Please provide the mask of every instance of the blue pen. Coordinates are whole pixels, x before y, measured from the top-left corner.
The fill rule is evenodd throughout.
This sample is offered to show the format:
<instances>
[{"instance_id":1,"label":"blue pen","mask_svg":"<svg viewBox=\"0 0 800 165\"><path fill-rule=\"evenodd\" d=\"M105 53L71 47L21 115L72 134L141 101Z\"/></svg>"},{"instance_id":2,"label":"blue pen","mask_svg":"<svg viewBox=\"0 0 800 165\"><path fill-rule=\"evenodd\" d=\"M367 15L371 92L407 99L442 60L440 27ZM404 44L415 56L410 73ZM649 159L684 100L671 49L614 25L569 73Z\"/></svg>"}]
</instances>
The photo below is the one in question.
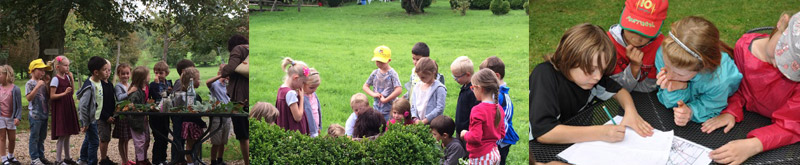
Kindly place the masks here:
<instances>
[{"instance_id":1,"label":"blue pen","mask_svg":"<svg viewBox=\"0 0 800 165\"><path fill-rule=\"evenodd\" d=\"M603 106L603 108L608 117L609 117L614 125L617 125L617 123L616 123L606 107L607 106Z\"/></svg>"}]
</instances>

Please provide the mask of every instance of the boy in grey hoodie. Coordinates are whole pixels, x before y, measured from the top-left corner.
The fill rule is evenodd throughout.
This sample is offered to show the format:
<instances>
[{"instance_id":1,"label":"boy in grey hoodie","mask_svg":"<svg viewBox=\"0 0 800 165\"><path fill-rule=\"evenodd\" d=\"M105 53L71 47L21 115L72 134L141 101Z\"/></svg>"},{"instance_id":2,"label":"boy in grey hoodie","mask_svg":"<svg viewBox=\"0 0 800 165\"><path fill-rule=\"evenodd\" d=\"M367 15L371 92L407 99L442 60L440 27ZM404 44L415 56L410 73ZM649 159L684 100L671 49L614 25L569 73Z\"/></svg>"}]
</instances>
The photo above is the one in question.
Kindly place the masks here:
<instances>
[{"instance_id":1,"label":"boy in grey hoodie","mask_svg":"<svg viewBox=\"0 0 800 165\"><path fill-rule=\"evenodd\" d=\"M85 138L81 147L80 153L79 164L97 164L97 152L99 144L98 126L99 124L106 125L111 121L100 121L101 113L104 106L116 106L114 105L105 105L105 95L114 95L115 91L103 91L103 82L110 76L110 64L104 59L97 56L89 58L88 68L91 73L91 77L85 81L83 85L77 93L79 100L78 110L81 127L81 132L85 133ZM107 132L101 131L102 134Z\"/></svg>"}]
</instances>

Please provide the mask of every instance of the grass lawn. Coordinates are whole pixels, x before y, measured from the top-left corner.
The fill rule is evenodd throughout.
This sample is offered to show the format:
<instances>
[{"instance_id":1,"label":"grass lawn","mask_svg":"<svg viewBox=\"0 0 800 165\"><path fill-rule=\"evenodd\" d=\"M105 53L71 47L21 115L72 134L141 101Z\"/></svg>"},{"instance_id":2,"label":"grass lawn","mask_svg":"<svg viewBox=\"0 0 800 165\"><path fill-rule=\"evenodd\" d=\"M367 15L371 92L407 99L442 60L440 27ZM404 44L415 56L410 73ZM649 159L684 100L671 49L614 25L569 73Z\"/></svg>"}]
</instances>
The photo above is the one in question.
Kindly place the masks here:
<instances>
[{"instance_id":1,"label":"grass lawn","mask_svg":"<svg viewBox=\"0 0 800 165\"><path fill-rule=\"evenodd\" d=\"M619 23L620 15L625 2L621 0L612 1L602 0L568 1L555 0L537 0L531 4L532 12L530 18L530 60L529 71L537 64L543 62L543 56L554 52L561 36L568 28L581 23L587 22L601 26L606 30L613 24ZM669 26L674 22L688 16L701 16L713 22L720 32L721 39L732 47L745 31L753 28L767 26L775 26L781 13L785 11L792 11L797 12L800 1L782 0L765 0L761 1L741 0L723 0L705 1L673 0L669 3L668 15L661 29L662 34L666 34L670 28Z\"/></svg>"},{"instance_id":2,"label":"grass lawn","mask_svg":"<svg viewBox=\"0 0 800 165\"><path fill-rule=\"evenodd\" d=\"M457 97L460 87L452 78L449 68L452 61L459 56L469 56L477 68L481 61L490 56L497 56L504 60L506 67L506 81L511 88L511 96L515 104L514 127L522 140L516 145L512 146L508 159L511 164L522 164L528 161L528 146L525 142L528 136L528 102L527 63L528 21L524 10L514 10L503 16L495 16L488 10L470 10L465 17L453 12L446 1L438 1L425 9L426 13L419 15L408 15L400 6L399 1L385 3L373 1L371 5L361 6L350 3L338 8L318 7L304 7L300 13L287 6L283 12L253 12L250 17L250 34L252 62L255 67L251 79L251 103L258 101L274 103L284 75L279 64L284 57L290 57L307 63L321 72L322 83L317 92L322 106L323 137L330 123L344 125L350 113L349 100L354 93L363 93L361 87L370 74L376 67L371 60L373 48L382 45L390 47L393 53L393 58L390 64L398 73L402 83L408 82L413 65L411 58L411 48L417 42L425 42L431 47L431 56L438 64L440 73L446 77L446 85L448 92L444 114L454 118Z\"/></svg>"}]
</instances>

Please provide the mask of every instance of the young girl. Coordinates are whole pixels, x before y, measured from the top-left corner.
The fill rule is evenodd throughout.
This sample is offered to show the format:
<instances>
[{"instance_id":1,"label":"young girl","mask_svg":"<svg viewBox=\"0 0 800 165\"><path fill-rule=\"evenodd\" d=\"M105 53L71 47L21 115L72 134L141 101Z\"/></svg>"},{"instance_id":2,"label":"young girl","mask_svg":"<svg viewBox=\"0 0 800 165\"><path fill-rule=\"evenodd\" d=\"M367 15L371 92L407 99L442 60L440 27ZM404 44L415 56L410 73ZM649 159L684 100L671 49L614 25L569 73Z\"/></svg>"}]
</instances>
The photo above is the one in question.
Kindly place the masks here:
<instances>
[{"instance_id":1,"label":"young girl","mask_svg":"<svg viewBox=\"0 0 800 165\"><path fill-rule=\"evenodd\" d=\"M69 69L70 60L63 56L57 56L54 60L53 64L55 65L54 75L50 83L50 93L52 116L53 120L51 123L51 134L52 140L58 140L56 146L56 163L77 164L76 162L71 159L70 152L69 141L72 135L77 135L79 131L77 112L74 98L72 97L74 92L74 86L72 74ZM62 151L64 158L62 161Z\"/></svg>"},{"instance_id":2,"label":"young girl","mask_svg":"<svg viewBox=\"0 0 800 165\"><path fill-rule=\"evenodd\" d=\"M466 143L466 148L469 153L469 164L499 164L500 160L500 156L498 148L496 144L498 140L502 139L505 134L505 125L503 121L505 115L495 96L498 96L499 83L494 72L489 69L480 69L471 79L473 86L471 86L475 96L481 103L472 108L470 116L470 123L469 130L463 130L459 133L464 139Z\"/></svg>"},{"instance_id":3,"label":"young girl","mask_svg":"<svg viewBox=\"0 0 800 165\"><path fill-rule=\"evenodd\" d=\"M259 121L263 121L271 124L275 124L277 117L278 119L279 113L276 107L269 103L265 102L257 102L254 106L249 113L249 117L255 119Z\"/></svg>"},{"instance_id":4,"label":"young girl","mask_svg":"<svg viewBox=\"0 0 800 165\"><path fill-rule=\"evenodd\" d=\"M124 143L120 142L121 145L125 145L125 147L120 147L120 152L127 151L127 139L133 139L136 158L136 162L134 163L123 160L124 163L129 164L149 164L147 158L147 151L149 147L150 136L150 131L148 125L148 118L145 116L126 116L126 121L125 119L127 130L120 127L118 122L114 134L115 136L123 134L129 136L126 140L125 138ZM146 91L149 80L149 68L142 66L138 66L133 70L132 81L129 87L127 96L125 97L135 104L147 104L147 95L148 95ZM128 76L124 76L125 68L120 71L119 66L117 71L120 78L121 82L127 82ZM130 66L127 69L127 75L130 75ZM121 157L126 158L126 154ZM122 138L119 140L123 141ZM124 74L119 74L121 72Z\"/></svg>"},{"instance_id":5,"label":"young girl","mask_svg":"<svg viewBox=\"0 0 800 165\"><path fill-rule=\"evenodd\" d=\"M276 103L276 107L281 115L277 119L276 124L287 130L291 130L298 131L303 134L309 135L309 129L308 120L304 113L304 98L300 94L304 93L303 89L303 85L310 73L308 66L303 61L295 61L288 57L282 60L282 68L286 74L284 78L284 83L279 87Z\"/></svg>"},{"instance_id":6,"label":"young girl","mask_svg":"<svg viewBox=\"0 0 800 165\"><path fill-rule=\"evenodd\" d=\"M413 124L413 119L411 118L410 111L410 105L409 101L403 98L397 98L392 105L392 111L391 109L392 116L392 120L391 118L388 122L387 120L387 126L386 130L388 130L388 126L391 124L399 123L403 123L405 125Z\"/></svg>"},{"instance_id":7,"label":"young girl","mask_svg":"<svg viewBox=\"0 0 800 165\"><path fill-rule=\"evenodd\" d=\"M203 136L203 129L206 128L206 123L199 117L183 117L184 121L182 125L182 136L186 141L185 147L187 152L193 149L192 148L196 147L195 144L199 138ZM196 89L198 86L196 82L199 80L199 71L193 67L183 69L183 73L181 74L180 81L182 83L180 91L182 92L186 92L190 90L189 88L191 84L189 83L194 83ZM186 154L186 158L188 165L193 165L195 160L192 158L191 154ZM195 96L195 100L182 100L186 103L191 104L197 101L202 101L199 97ZM177 103L172 105L178 105Z\"/></svg>"},{"instance_id":8,"label":"young girl","mask_svg":"<svg viewBox=\"0 0 800 165\"><path fill-rule=\"evenodd\" d=\"M123 165L135 164L135 162L129 160L127 155L129 141L131 138L131 132L128 121L124 118L116 118L114 125L115 126L113 132L112 137L118 139L118 148ZM117 100L126 100L129 94L136 90L128 90L130 86L129 81L131 74L131 68L129 64L122 63L115 68L118 82L115 86L115 92Z\"/></svg>"},{"instance_id":9,"label":"young girl","mask_svg":"<svg viewBox=\"0 0 800 165\"><path fill-rule=\"evenodd\" d=\"M321 114L320 109L321 107L317 96L315 92L318 88L321 82L319 72L313 68L309 68L309 75L303 86L304 108L304 113L308 121L309 132L311 135L311 137L317 137L320 133L322 129L321 126Z\"/></svg>"},{"instance_id":10,"label":"young girl","mask_svg":"<svg viewBox=\"0 0 800 165\"><path fill-rule=\"evenodd\" d=\"M631 128L641 136L651 136L653 128L640 117L627 90L624 89L616 82L603 74L610 73L613 67L615 57L613 45L602 29L598 26L585 23L571 27L564 34L554 54L545 57L546 62L537 65L530 76L530 118L532 129L532 137L539 142L550 144L564 144L591 141L600 141L615 142L623 140L625 134L626 126ZM607 100L613 98L618 101L624 110L624 118L620 125L573 126L561 124L585 110L591 110L588 104L595 99Z\"/></svg>"},{"instance_id":11,"label":"young girl","mask_svg":"<svg viewBox=\"0 0 800 165\"><path fill-rule=\"evenodd\" d=\"M418 123L422 123L427 124L436 117L443 114L445 106L446 95L446 87L440 82L435 79L438 72L438 65L431 59L423 56L417 63L415 70L422 83L416 85L413 92L410 100L414 100L411 104L411 117Z\"/></svg>"},{"instance_id":12,"label":"young girl","mask_svg":"<svg viewBox=\"0 0 800 165\"><path fill-rule=\"evenodd\" d=\"M0 66L0 151L2 158L3 164L7 164L9 163L16 164L20 163L14 158L13 154L15 149L16 131L16 126L19 125L22 112L21 93L21 89L14 84L14 72L12 67L8 65ZM6 151L8 151L8 155L6 155Z\"/></svg>"},{"instance_id":13,"label":"young girl","mask_svg":"<svg viewBox=\"0 0 800 165\"><path fill-rule=\"evenodd\" d=\"M657 83L660 87L657 95L660 102L667 108L672 108L674 112L674 123L679 126L685 126L689 120L700 123L718 115L727 105L727 98L737 90L742 76L730 56L732 49L719 39L719 32L713 23L701 17L690 16L673 23L668 34L656 56L656 66L660 71L657 76Z\"/></svg>"},{"instance_id":14,"label":"young girl","mask_svg":"<svg viewBox=\"0 0 800 165\"><path fill-rule=\"evenodd\" d=\"M781 15L776 28L771 34L749 33L745 34L737 41L734 51L734 60L738 68L744 76L738 89L728 100L728 106L720 115L706 121L701 128L703 132L710 133L719 128L726 127L722 130L726 133L732 129L736 122L741 122L744 116L743 109L754 112L771 119L772 124L764 127L758 128L749 132L746 139L734 140L711 152L711 158L720 164L741 164L750 157L756 154L796 143L800 140L800 130L796 127L800 120L800 111L796 108L800 103L800 86L796 64L800 61L797 57L800 52L798 47L786 45L794 45L800 41L800 26L800 13L790 17L788 12Z\"/></svg>"}]
</instances>

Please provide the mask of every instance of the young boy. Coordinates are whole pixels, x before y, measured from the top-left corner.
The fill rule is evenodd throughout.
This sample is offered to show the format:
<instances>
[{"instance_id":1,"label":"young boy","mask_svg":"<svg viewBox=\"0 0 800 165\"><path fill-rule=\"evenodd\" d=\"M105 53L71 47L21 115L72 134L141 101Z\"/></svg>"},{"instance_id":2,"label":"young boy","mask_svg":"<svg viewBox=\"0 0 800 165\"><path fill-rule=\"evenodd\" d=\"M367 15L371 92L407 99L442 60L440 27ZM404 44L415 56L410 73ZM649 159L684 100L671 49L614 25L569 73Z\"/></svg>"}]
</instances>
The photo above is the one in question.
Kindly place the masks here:
<instances>
[{"instance_id":1,"label":"young boy","mask_svg":"<svg viewBox=\"0 0 800 165\"><path fill-rule=\"evenodd\" d=\"M30 127L29 148L29 153L33 164L52 164L52 162L46 159L44 153L44 148L43 144L47 134L47 126L49 115L48 95L47 86L49 79L45 78L45 71L51 71L52 67L44 63L42 59L36 59L30 63L28 72L31 74L31 78L25 85L26 93L25 97L29 103L28 110L29 108L29 123Z\"/></svg>"},{"instance_id":2,"label":"young boy","mask_svg":"<svg viewBox=\"0 0 800 165\"><path fill-rule=\"evenodd\" d=\"M454 132L455 124L453 120L449 117L445 115L440 115L442 116L437 117L432 120L430 125L431 129L431 132L436 140L441 142L442 147L444 150L444 157L440 159L440 164L449 165L459 165L459 159L467 156L468 155L466 151L462 146L461 141L457 138L453 138L452 135Z\"/></svg>"},{"instance_id":3,"label":"young boy","mask_svg":"<svg viewBox=\"0 0 800 165\"><path fill-rule=\"evenodd\" d=\"M160 136L156 135L156 131L161 132L169 132L169 117L163 116L150 116L149 123L154 139L153 147L151 151L153 156L153 164L157 164L166 163L166 152L168 144L168 139ZM149 84L149 99L153 100L157 103L161 102L162 98L171 94L172 85L172 81L165 78L169 75L169 67L166 62L160 61L153 66L153 71L156 76L154 81ZM182 160L182 156L180 153L176 157L174 153L172 159L178 160ZM182 144L182 141L178 141L179 137L177 136L173 136L173 140ZM173 150L175 153L177 150Z\"/></svg>"},{"instance_id":4,"label":"young boy","mask_svg":"<svg viewBox=\"0 0 800 165\"><path fill-rule=\"evenodd\" d=\"M99 134L110 134L110 129L105 128L98 130L98 125L105 125L101 127L105 127L108 125L107 121L101 120L101 113L105 106L113 107L116 105L106 105L106 95L110 95L113 100L114 91L104 91L103 85L102 81L108 79L110 72L110 64L104 59L98 56L94 56L89 59L88 66L91 75L83 84L77 95L80 101L78 107L82 127L81 131L85 133L85 138L81 147L79 163L97 164L97 153L99 142Z\"/></svg>"},{"instance_id":5,"label":"young boy","mask_svg":"<svg viewBox=\"0 0 800 165\"><path fill-rule=\"evenodd\" d=\"M455 81L461 86L461 88L457 102L456 108L455 121L455 128L456 132L460 132L463 130L469 130L469 120L471 112L472 107L480 103L476 98L473 92L470 88L472 86L471 82L471 78L474 73L474 66L472 61L466 56L460 56L454 60L450 67L451 72ZM460 134L456 134L457 138L461 139ZM463 149L465 149L466 145L462 144Z\"/></svg>"},{"instance_id":6,"label":"young boy","mask_svg":"<svg viewBox=\"0 0 800 165\"><path fill-rule=\"evenodd\" d=\"M392 103L395 99L395 98L401 94L402 90L398 75L389 64L391 60L391 50L385 46L379 46L374 51L374 55L372 59L378 68L372 72L362 88L365 93L374 98L373 108L384 115L385 120L389 120L391 116L390 114ZM371 85L375 89L370 89Z\"/></svg>"},{"instance_id":7,"label":"young boy","mask_svg":"<svg viewBox=\"0 0 800 165\"><path fill-rule=\"evenodd\" d=\"M507 84L503 81L505 72L505 66L502 60L496 56L491 56L482 62L479 67L481 69L487 68L495 72L500 84L499 88L498 99L499 103L502 107L505 114L504 118L505 126L505 137L497 142L499 151L501 156L500 164L504 165L511 145L515 144L519 139L519 138L513 127L512 122L513 115L514 111L514 107L511 99L509 95L509 91L510 89Z\"/></svg>"},{"instance_id":8,"label":"young boy","mask_svg":"<svg viewBox=\"0 0 800 165\"><path fill-rule=\"evenodd\" d=\"M652 0L651 3L639 3L640 0L627 0L621 16L619 24L612 25L607 33L608 37L611 39L616 51L616 60L613 73L610 77L617 82L624 88L629 91L644 92L651 92L657 90L656 81L657 70L654 63L656 54L663 40L663 35L659 33L660 28L667 15L668 0Z\"/></svg>"},{"instance_id":9,"label":"young boy","mask_svg":"<svg viewBox=\"0 0 800 165\"><path fill-rule=\"evenodd\" d=\"M231 127L231 117L213 117L210 122L209 128L216 128L220 125L222 125L221 130L211 137L211 143L212 141L211 156L212 164L215 165L224 163L223 158L225 144L227 144ZM222 69L227 65L221 64L218 71L217 76L211 78L206 81L206 85L208 88L211 95L218 101L222 104L226 104L230 102L230 98L228 97L226 88L228 84L228 78L221 78L221 73Z\"/></svg>"},{"instance_id":10,"label":"young boy","mask_svg":"<svg viewBox=\"0 0 800 165\"><path fill-rule=\"evenodd\" d=\"M111 62L105 59L104 59L109 66L109 70L105 78L101 80L102 91L109 91L109 94L103 93L103 106L98 121L98 128L100 144L99 148L100 150L101 160L98 164L105 165L112 165L117 163L110 160L108 156L108 146L111 139L111 124L114 124L115 118L114 119L115 106L117 101L115 89L113 84L109 81L110 73L110 66Z\"/></svg>"},{"instance_id":11,"label":"young boy","mask_svg":"<svg viewBox=\"0 0 800 165\"><path fill-rule=\"evenodd\" d=\"M364 113L359 110L365 109L369 107L369 103L367 98L365 94L360 93L356 93L351 97L350 104L351 108L353 111L346 121L345 130L345 135L350 136L352 136L353 132L353 128L359 114Z\"/></svg>"},{"instance_id":12,"label":"young boy","mask_svg":"<svg viewBox=\"0 0 800 165\"><path fill-rule=\"evenodd\" d=\"M412 48L412 58L414 66L416 66L418 61L422 58L425 57L430 57L429 48L426 43L422 42L417 42ZM405 84L404 84L407 90L407 92L403 97L407 99L411 102L410 97L414 87L418 84L421 80L415 71L415 67L412 67L410 78L410 81ZM438 73L437 72L436 80L438 80L443 84L445 84L445 80L443 75Z\"/></svg>"}]
</instances>

